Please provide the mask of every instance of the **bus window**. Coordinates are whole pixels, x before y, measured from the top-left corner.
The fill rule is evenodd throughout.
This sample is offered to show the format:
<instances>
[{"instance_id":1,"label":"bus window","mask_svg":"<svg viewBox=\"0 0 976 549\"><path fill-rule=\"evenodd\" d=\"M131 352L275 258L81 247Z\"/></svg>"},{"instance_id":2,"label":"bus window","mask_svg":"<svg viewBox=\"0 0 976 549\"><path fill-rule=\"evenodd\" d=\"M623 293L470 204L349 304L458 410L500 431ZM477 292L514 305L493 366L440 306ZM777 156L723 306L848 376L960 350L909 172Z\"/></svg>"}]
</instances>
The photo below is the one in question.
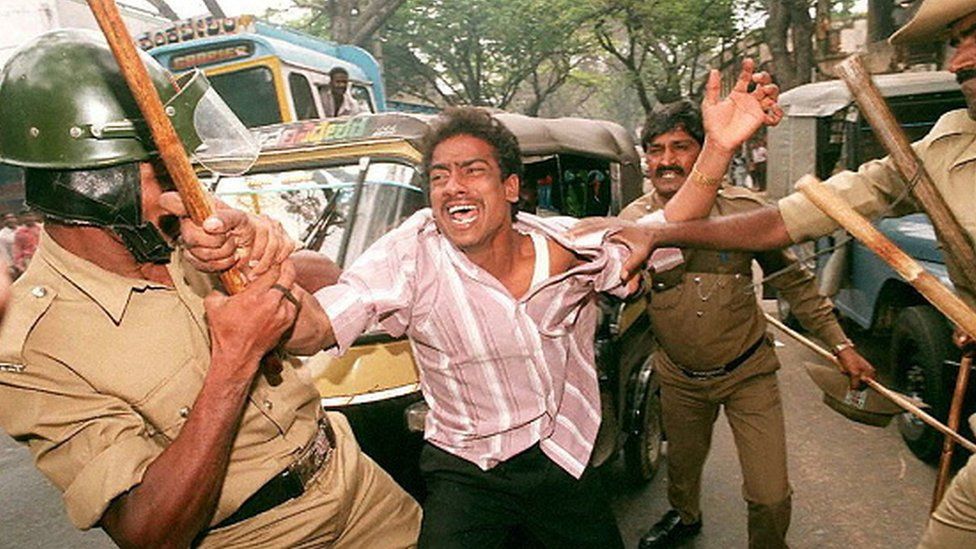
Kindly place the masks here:
<instances>
[{"instance_id":1,"label":"bus window","mask_svg":"<svg viewBox=\"0 0 976 549\"><path fill-rule=\"evenodd\" d=\"M279 107L271 70L265 67L255 67L245 70L207 76L212 86L247 128L283 122Z\"/></svg>"},{"instance_id":2,"label":"bus window","mask_svg":"<svg viewBox=\"0 0 976 549\"><path fill-rule=\"evenodd\" d=\"M310 84L307 78L303 74L293 72L289 74L288 78L297 120L304 120L318 118L317 110L314 101Z\"/></svg>"},{"instance_id":3,"label":"bus window","mask_svg":"<svg viewBox=\"0 0 976 549\"><path fill-rule=\"evenodd\" d=\"M375 111L367 86L363 85L351 84L350 87L352 97L363 107L370 112L375 112Z\"/></svg>"}]
</instances>

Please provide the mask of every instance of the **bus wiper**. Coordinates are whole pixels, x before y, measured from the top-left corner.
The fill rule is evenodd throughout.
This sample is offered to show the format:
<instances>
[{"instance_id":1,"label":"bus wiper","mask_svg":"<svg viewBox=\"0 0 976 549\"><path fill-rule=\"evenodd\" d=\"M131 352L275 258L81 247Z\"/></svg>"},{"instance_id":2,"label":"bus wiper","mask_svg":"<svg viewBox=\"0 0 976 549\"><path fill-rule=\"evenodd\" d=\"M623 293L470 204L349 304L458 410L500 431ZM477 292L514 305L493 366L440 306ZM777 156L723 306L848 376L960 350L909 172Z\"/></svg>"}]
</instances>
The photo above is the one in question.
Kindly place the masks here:
<instances>
[{"instance_id":1,"label":"bus wiper","mask_svg":"<svg viewBox=\"0 0 976 549\"><path fill-rule=\"evenodd\" d=\"M347 217L346 224L347 229L345 232L339 249L338 256L335 261L340 267L344 265L349 243L358 213L359 205L363 188L371 162L371 157L362 157L359 161L359 171L354 192Z\"/></svg>"},{"instance_id":2,"label":"bus wiper","mask_svg":"<svg viewBox=\"0 0 976 549\"><path fill-rule=\"evenodd\" d=\"M337 205L338 191L331 188L323 188L323 193L326 201L326 205L321 213L312 224L309 225L301 239L302 239L306 249L315 250L320 250L328 234L328 229L332 226L342 222L341 217L337 215ZM315 172L312 177L313 181L319 184L325 185L329 183L322 172Z\"/></svg>"}]
</instances>

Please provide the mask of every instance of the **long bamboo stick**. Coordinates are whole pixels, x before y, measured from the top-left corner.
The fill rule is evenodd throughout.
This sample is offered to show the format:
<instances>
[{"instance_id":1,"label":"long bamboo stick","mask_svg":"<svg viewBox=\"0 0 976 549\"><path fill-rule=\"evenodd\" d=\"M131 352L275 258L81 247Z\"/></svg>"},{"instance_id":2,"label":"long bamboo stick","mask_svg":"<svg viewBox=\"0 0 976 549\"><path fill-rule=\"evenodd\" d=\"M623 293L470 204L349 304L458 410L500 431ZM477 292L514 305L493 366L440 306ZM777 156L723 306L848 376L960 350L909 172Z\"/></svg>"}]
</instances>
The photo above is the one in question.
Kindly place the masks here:
<instances>
[{"instance_id":1,"label":"long bamboo stick","mask_svg":"<svg viewBox=\"0 0 976 549\"><path fill-rule=\"evenodd\" d=\"M976 337L976 314L963 301L880 232L831 189L812 176L806 175L797 184L797 188L817 206L873 251L887 263L951 321L972 337Z\"/></svg>"},{"instance_id":2,"label":"long bamboo stick","mask_svg":"<svg viewBox=\"0 0 976 549\"><path fill-rule=\"evenodd\" d=\"M191 219L200 226L213 212L212 199L202 188L187 157L181 141L164 110L164 106L138 53L118 10L114 0L87 0L90 8L102 31L119 65L121 71L151 132L152 137L167 171L176 187ZM221 282L228 293L235 294L243 291L247 283L245 276L236 267L220 273ZM281 362L272 354L268 354L262 364L262 370L269 382L276 385L280 380Z\"/></svg>"},{"instance_id":3,"label":"long bamboo stick","mask_svg":"<svg viewBox=\"0 0 976 549\"><path fill-rule=\"evenodd\" d=\"M865 67L859 55L852 55L837 65L837 72L845 80L852 95L860 107L861 112L873 128L876 136L888 152L901 175L908 182L918 179L910 190L913 196L932 221L947 254L952 257L971 288L976 288L976 252L968 235L949 208L944 198L935 186L924 165L911 147L907 137Z\"/></svg>"},{"instance_id":4,"label":"long bamboo stick","mask_svg":"<svg viewBox=\"0 0 976 549\"><path fill-rule=\"evenodd\" d=\"M888 239L829 188L821 183L815 177L807 175L797 184L797 188L816 205L877 254L939 310L971 337L976 333L976 314L958 297ZM968 383L969 367L960 368L951 408L961 409L963 397ZM954 438L947 438L940 460L939 477L944 485L948 477ZM937 482L933 496L934 506L941 499L940 486Z\"/></svg>"},{"instance_id":5,"label":"long bamboo stick","mask_svg":"<svg viewBox=\"0 0 976 549\"><path fill-rule=\"evenodd\" d=\"M968 383L972 362L972 354L966 353L962 358L947 422L949 429L957 432L962 414L962 406ZM953 438L945 437L940 457L940 465L933 495L931 510L935 510L941 501L949 481L952 458L954 451Z\"/></svg>"}]
</instances>

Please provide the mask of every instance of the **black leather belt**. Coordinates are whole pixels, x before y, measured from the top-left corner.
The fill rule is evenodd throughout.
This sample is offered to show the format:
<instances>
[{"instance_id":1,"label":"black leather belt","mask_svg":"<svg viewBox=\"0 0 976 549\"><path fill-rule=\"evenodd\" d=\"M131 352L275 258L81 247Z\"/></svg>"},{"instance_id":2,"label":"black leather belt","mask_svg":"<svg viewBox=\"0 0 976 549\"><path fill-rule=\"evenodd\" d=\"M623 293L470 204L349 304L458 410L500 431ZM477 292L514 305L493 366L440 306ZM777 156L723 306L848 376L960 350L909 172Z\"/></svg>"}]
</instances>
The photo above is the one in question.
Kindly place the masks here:
<instances>
[{"instance_id":1,"label":"black leather belt","mask_svg":"<svg viewBox=\"0 0 976 549\"><path fill-rule=\"evenodd\" d=\"M232 514L216 525L212 529L222 528L246 520L302 495L308 484L329 460L336 445L335 434L327 418L322 417L319 421L317 433L313 439L301 452L294 462L290 466L267 482L253 494Z\"/></svg>"},{"instance_id":2,"label":"black leather belt","mask_svg":"<svg viewBox=\"0 0 976 549\"><path fill-rule=\"evenodd\" d=\"M762 345L766 341L767 335L763 334L760 338L736 358L721 367L710 370L691 370L676 364L675 365L685 376L694 379L711 379L724 376L732 372L750 358Z\"/></svg>"}]
</instances>

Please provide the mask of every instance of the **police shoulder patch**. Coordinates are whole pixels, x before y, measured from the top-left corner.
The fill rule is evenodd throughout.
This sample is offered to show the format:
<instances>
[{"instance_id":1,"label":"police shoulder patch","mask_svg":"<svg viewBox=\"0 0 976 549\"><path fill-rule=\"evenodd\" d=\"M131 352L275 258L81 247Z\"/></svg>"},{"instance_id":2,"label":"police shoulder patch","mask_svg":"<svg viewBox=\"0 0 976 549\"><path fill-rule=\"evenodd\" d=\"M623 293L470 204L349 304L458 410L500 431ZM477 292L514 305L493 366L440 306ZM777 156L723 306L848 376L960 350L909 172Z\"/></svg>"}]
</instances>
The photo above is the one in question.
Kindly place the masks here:
<instances>
[{"instance_id":1,"label":"police shoulder patch","mask_svg":"<svg viewBox=\"0 0 976 549\"><path fill-rule=\"evenodd\" d=\"M23 347L31 331L47 311L57 295L56 288L43 284L23 284L15 283L12 288L12 298L0 330L0 372L8 372L17 373L25 371L23 357Z\"/></svg>"}]
</instances>

